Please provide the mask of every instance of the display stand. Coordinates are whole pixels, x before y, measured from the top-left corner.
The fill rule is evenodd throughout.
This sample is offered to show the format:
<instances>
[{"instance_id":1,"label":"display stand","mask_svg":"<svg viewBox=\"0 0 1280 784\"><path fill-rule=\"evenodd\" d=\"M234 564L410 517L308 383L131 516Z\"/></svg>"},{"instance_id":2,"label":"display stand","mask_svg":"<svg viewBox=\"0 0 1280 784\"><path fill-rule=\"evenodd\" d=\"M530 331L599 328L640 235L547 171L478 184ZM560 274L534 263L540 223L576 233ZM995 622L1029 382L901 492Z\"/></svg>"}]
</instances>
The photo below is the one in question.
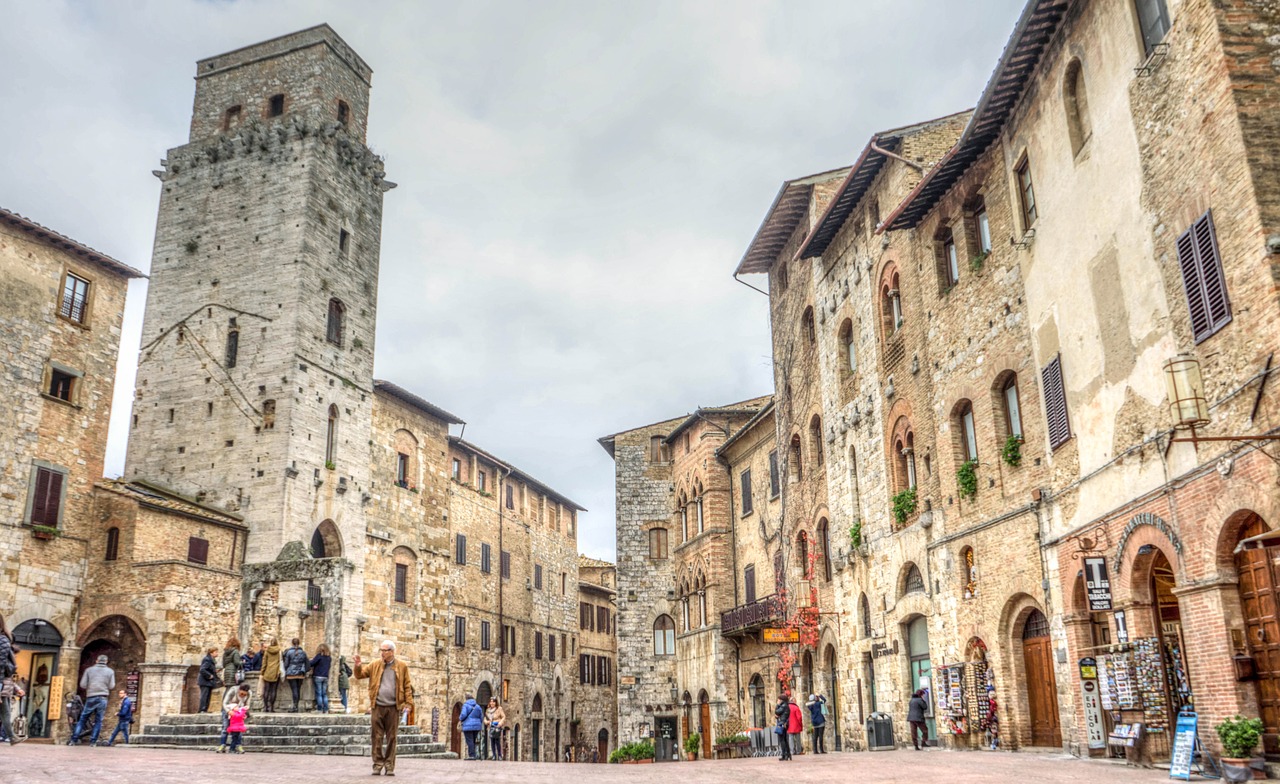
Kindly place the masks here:
<instances>
[{"instance_id":1,"label":"display stand","mask_svg":"<svg viewBox=\"0 0 1280 784\"><path fill-rule=\"evenodd\" d=\"M1185 710L1178 713L1170 765L1170 778L1190 781L1192 772L1203 778L1222 779L1222 772L1214 758L1204 750L1198 734L1198 715L1193 711Z\"/></svg>"}]
</instances>

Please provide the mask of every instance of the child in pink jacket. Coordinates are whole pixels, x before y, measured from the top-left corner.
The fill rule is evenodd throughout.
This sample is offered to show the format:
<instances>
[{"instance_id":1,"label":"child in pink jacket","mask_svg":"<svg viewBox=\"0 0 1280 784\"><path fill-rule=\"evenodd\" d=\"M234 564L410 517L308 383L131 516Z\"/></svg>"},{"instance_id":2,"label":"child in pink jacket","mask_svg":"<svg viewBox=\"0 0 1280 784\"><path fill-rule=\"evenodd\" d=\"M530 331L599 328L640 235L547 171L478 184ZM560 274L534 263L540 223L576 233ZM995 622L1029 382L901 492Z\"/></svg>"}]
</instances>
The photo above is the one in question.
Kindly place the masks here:
<instances>
[{"instance_id":1,"label":"child in pink jacket","mask_svg":"<svg viewBox=\"0 0 1280 784\"><path fill-rule=\"evenodd\" d=\"M245 722L249 711L247 706L235 706L228 712L228 725L227 729L230 740L230 749L231 753L243 754L244 750L241 746L242 735L246 730Z\"/></svg>"}]
</instances>

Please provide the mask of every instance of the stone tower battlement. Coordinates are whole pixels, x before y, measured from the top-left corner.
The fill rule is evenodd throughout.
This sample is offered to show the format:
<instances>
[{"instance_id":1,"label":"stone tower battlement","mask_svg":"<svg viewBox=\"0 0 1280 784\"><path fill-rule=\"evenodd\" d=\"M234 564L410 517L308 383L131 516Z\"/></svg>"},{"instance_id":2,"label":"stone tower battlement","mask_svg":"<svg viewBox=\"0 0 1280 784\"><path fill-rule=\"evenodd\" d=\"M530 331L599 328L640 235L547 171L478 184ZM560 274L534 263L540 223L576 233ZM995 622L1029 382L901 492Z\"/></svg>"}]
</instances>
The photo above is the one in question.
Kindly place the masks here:
<instances>
[{"instance_id":1,"label":"stone tower battlement","mask_svg":"<svg viewBox=\"0 0 1280 784\"><path fill-rule=\"evenodd\" d=\"M342 123L353 138L365 141L372 69L327 23L303 30L201 60L197 62L196 89L190 132L191 143L233 131L252 120L267 123L297 115Z\"/></svg>"}]
</instances>

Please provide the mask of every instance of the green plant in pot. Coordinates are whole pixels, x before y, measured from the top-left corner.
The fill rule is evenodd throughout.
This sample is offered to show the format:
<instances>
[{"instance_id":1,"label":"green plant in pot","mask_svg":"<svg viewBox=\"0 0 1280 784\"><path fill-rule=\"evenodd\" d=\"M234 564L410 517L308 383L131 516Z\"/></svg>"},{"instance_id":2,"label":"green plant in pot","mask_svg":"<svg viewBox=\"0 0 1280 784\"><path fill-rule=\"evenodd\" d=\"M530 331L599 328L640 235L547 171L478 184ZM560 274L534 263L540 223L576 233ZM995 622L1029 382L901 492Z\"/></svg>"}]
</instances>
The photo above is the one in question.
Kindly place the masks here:
<instances>
[{"instance_id":1,"label":"green plant in pot","mask_svg":"<svg viewBox=\"0 0 1280 784\"><path fill-rule=\"evenodd\" d=\"M856 550L861 547L863 542L862 533L862 520L857 520L850 526L849 533L851 549Z\"/></svg>"},{"instance_id":2,"label":"green plant in pot","mask_svg":"<svg viewBox=\"0 0 1280 784\"><path fill-rule=\"evenodd\" d=\"M1022 456L1021 449L1022 439L1019 435L1011 434L1007 438L1001 453L1002 460L1008 465L1012 467L1017 467L1021 464Z\"/></svg>"},{"instance_id":3,"label":"green plant in pot","mask_svg":"<svg viewBox=\"0 0 1280 784\"><path fill-rule=\"evenodd\" d=\"M689 761L695 760L701 744L701 738L699 733L691 733L685 740L683 746L684 750Z\"/></svg>"},{"instance_id":4,"label":"green plant in pot","mask_svg":"<svg viewBox=\"0 0 1280 784\"><path fill-rule=\"evenodd\" d=\"M913 486L894 495L892 499L893 514L899 528L904 526L909 517L916 512L918 499L916 488Z\"/></svg>"},{"instance_id":5,"label":"green plant in pot","mask_svg":"<svg viewBox=\"0 0 1280 784\"><path fill-rule=\"evenodd\" d=\"M1259 743L1264 727L1260 718L1247 718L1237 715L1218 724L1215 728L1224 750L1224 762L1231 759L1242 765L1252 756Z\"/></svg>"},{"instance_id":6,"label":"green plant in pot","mask_svg":"<svg viewBox=\"0 0 1280 784\"><path fill-rule=\"evenodd\" d=\"M962 499L971 499L975 497L978 489L978 482L976 473L977 461L971 459L965 461L957 471L957 475L958 493Z\"/></svg>"}]
</instances>

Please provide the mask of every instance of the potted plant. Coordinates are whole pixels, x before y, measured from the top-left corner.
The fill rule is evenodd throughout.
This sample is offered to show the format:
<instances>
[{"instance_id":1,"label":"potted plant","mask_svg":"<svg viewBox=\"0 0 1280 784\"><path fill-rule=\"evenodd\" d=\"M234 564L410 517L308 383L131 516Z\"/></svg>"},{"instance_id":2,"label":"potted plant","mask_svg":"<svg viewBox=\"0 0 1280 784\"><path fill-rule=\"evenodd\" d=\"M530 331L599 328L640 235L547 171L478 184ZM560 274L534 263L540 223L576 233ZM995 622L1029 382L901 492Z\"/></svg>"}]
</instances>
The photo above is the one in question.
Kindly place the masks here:
<instances>
[{"instance_id":1,"label":"potted plant","mask_svg":"<svg viewBox=\"0 0 1280 784\"><path fill-rule=\"evenodd\" d=\"M959 496L963 499L971 499L975 497L978 489L978 483L976 469L978 464L976 460L971 459L964 462L957 471L957 483Z\"/></svg>"},{"instance_id":2,"label":"potted plant","mask_svg":"<svg viewBox=\"0 0 1280 784\"><path fill-rule=\"evenodd\" d=\"M899 528L905 525L909 517L916 512L918 498L916 488L913 486L894 495L892 499L893 514Z\"/></svg>"},{"instance_id":3,"label":"potted plant","mask_svg":"<svg viewBox=\"0 0 1280 784\"><path fill-rule=\"evenodd\" d=\"M60 535L60 530L56 527L41 525L32 525L31 529L34 536L39 539L43 539L47 540L55 538Z\"/></svg>"},{"instance_id":4,"label":"potted plant","mask_svg":"<svg viewBox=\"0 0 1280 784\"><path fill-rule=\"evenodd\" d=\"M655 749L654 744L646 740L637 742L633 746L631 754L634 761L639 764L653 763L655 755Z\"/></svg>"},{"instance_id":5,"label":"potted plant","mask_svg":"<svg viewBox=\"0 0 1280 784\"><path fill-rule=\"evenodd\" d=\"M1264 729L1263 722L1258 718L1247 718L1237 715L1218 724L1215 728L1224 750L1222 762L1225 766L1247 771L1251 770L1249 764L1253 752L1257 747ZM1265 771L1253 769L1252 774L1254 778L1265 778Z\"/></svg>"},{"instance_id":6,"label":"potted plant","mask_svg":"<svg viewBox=\"0 0 1280 784\"><path fill-rule=\"evenodd\" d=\"M683 745L687 760L692 761L696 761L701 742L700 733L691 733L685 740Z\"/></svg>"},{"instance_id":7,"label":"potted plant","mask_svg":"<svg viewBox=\"0 0 1280 784\"><path fill-rule=\"evenodd\" d=\"M1011 434L1007 438L1003 448L1001 456L1003 461L1011 467L1018 467L1022 459L1021 447L1022 443L1022 439L1019 435Z\"/></svg>"}]
</instances>

